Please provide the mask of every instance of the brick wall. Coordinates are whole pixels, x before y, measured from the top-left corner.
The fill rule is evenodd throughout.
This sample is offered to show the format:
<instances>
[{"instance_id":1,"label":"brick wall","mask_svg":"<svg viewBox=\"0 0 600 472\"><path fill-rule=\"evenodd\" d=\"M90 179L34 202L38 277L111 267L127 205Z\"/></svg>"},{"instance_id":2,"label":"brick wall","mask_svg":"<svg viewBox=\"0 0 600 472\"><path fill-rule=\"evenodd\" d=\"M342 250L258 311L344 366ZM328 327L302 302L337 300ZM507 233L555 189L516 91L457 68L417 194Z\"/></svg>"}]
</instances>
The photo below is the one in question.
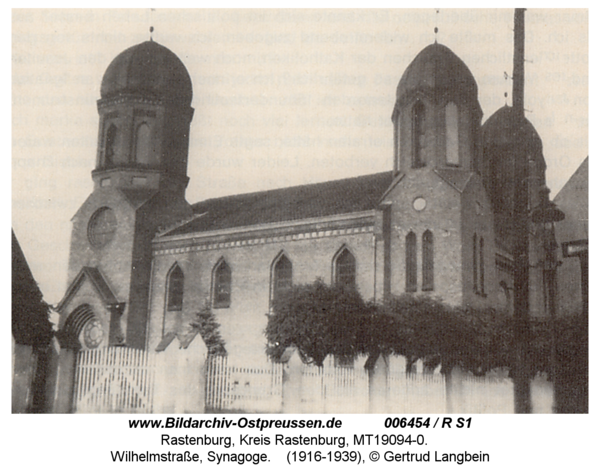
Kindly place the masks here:
<instances>
[{"instance_id":1,"label":"brick wall","mask_svg":"<svg viewBox=\"0 0 600 472\"><path fill-rule=\"evenodd\" d=\"M177 326L178 330L185 331L196 313L211 299L212 276L213 270L220 259L224 258L231 269L232 277L231 304L229 308L216 308L212 310L221 326L221 333L231 356L264 360L265 337L263 332L266 326L269 307L272 263L283 250L293 266L293 284L311 283L320 277L328 284L332 282L333 258L342 246L348 247L356 259L357 287L365 299L373 298L373 235L371 231L318 238L259 244L251 246L239 246L203 251L155 255L152 280L150 333L148 347L154 349L163 335L163 322L165 333ZM176 262L184 271L185 281L183 308L181 312L166 312L166 278L169 271Z\"/></svg>"},{"instance_id":2,"label":"brick wall","mask_svg":"<svg viewBox=\"0 0 600 472\"><path fill-rule=\"evenodd\" d=\"M407 174L390 193L385 200L392 202L391 219L391 293L397 295L405 292L406 270L405 272L406 235L411 231L415 232L417 243L417 283L418 289L417 293L421 293L422 283L422 235L427 230L432 231L434 242L434 290L425 293L429 295L441 296L445 301L454 304L462 303L460 209L460 195L429 168L424 168ZM412 207L416 197L423 197L428 205L421 211L417 211Z\"/></svg>"}]
</instances>

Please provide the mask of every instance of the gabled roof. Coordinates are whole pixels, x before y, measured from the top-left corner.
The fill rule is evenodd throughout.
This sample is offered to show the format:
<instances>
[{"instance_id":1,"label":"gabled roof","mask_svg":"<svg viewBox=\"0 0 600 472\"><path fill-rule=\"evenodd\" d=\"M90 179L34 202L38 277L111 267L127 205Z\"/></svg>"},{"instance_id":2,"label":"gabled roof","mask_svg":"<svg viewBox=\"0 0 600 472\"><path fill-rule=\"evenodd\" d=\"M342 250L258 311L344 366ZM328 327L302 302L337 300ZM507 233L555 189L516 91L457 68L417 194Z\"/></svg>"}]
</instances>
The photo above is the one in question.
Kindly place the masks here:
<instances>
[{"instance_id":1,"label":"gabled roof","mask_svg":"<svg viewBox=\"0 0 600 472\"><path fill-rule=\"evenodd\" d=\"M148 189L118 189L124 196L134 209L138 209L140 207L153 197L157 192L156 190Z\"/></svg>"},{"instance_id":2,"label":"gabled roof","mask_svg":"<svg viewBox=\"0 0 600 472\"><path fill-rule=\"evenodd\" d=\"M75 294L86 278L89 280L102 299L105 305L113 305L119 303L114 293L111 289L99 270L99 269L92 267L83 267L70 285L65 295L57 307L58 312L62 310L62 309Z\"/></svg>"},{"instance_id":3,"label":"gabled roof","mask_svg":"<svg viewBox=\"0 0 600 472\"><path fill-rule=\"evenodd\" d=\"M473 173L469 171L462 170L456 169L446 169L436 168L435 171L441 178L455 188L461 193L463 192L467 185Z\"/></svg>"},{"instance_id":4,"label":"gabled roof","mask_svg":"<svg viewBox=\"0 0 600 472\"><path fill-rule=\"evenodd\" d=\"M161 352L166 350L173 341L177 338L180 343L179 349L187 349L189 346L199 333L199 330L195 329L190 330L192 331L178 335L174 332L170 332L164 335L155 350L157 352Z\"/></svg>"},{"instance_id":5,"label":"gabled roof","mask_svg":"<svg viewBox=\"0 0 600 472\"><path fill-rule=\"evenodd\" d=\"M338 215L365 211L377 208L381 198L393 179L392 171L339 180L225 197L206 200L192 206L194 212L198 217L162 235L170 236L248 226Z\"/></svg>"}]
</instances>

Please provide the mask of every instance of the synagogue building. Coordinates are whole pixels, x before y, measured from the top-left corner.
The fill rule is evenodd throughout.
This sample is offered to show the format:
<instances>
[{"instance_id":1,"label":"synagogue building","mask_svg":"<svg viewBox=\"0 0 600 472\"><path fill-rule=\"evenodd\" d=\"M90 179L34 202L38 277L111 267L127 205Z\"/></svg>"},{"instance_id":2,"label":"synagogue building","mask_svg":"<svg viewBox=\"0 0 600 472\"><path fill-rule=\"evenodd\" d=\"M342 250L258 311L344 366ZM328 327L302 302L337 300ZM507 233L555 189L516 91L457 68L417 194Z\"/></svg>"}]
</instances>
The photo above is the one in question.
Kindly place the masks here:
<instances>
[{"instance_id":1,"label":"synagogue building","mask_svg":"<svg viewBox=\"0 0 600 472\"><path fill-rule=\"evenodd\" d=\"M264 359L267 316L274 300L294 284L310 283L319 278L328 284L343 284L357 288L364 299L380 300L405 293L437 297L452 305L511 309L513 292L513 243L514 157L518 146L525 147L529 160L529 205L534 208L545 185L545 165L541 140L531 123L527 122L527 139L518 143L510 132L513 108L504 105L483 124L477 83L467 65L447 47L436 42L422 49L399 79L395 103L390 103L390 138L395 144L388 171L339 180L210 199L190 204L186 199L188 159L200 158L188 155L190 124L193 118L192 80L181 60L167 48L151 40L126 49L111 62L103 77L97 106L99 115L98 146L92 177L95 187L73 218L67 290L59 306L61 344L89 350L117 344L154 351L166 336L185 337L196 314L208 304L218 320L229 355L246 359ZM534 268L530 272L530 302L532 317L544 313L541 273ZM530 260L540 259L535 229L531 229Z\"/></svg>"}]
</instances>

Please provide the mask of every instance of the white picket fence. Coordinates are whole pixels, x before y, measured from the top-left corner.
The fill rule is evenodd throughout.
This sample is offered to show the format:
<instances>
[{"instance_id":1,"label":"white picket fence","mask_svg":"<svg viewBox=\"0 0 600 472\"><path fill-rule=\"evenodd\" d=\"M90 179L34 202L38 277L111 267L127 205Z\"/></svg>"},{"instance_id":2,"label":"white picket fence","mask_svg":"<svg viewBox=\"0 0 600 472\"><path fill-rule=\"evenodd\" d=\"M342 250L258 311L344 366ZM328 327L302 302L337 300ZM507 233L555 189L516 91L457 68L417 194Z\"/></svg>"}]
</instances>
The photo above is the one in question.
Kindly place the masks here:
<instances>
[{"instance_id":1,"label":"white picket fence","mask_svg":"<svg viewBox=\"0 0 600 472\"><path fill-rule=\"evenodd\" d=\"M327 358L322 367L314 365L303 365L302 377L301 405L304 412L325 413L367 413L369 408L369 380L368 373L360 367L335 365L333 358Z\"/></svg>"},{"instance_id":2,"label":"white picket fence","mask_svg":"<svg viewBox=\"0 0 600 472\"><path fill-rule=\"evenodd\" d=\"M111 347L79 352L77 359L73 411L80 413L150 413L160 411L160 406L154 404L155 391L160 391L159 371L170 368L164 363L170 358L158 354L124 347ZM454 372L450 389L442 373L425 371L420 363L414 371L407 372L405 359L397 358L390 361L384 384L385 412L413 414L426 413L513 413L513 384L505 371L493 372L481 378L462 372ZM209 356L204 364L200 362L192 364L189 368L200 369L205 365L205 371L197 373L197 379L205 375L205 411L255 412L276 413L284 411L284 368L282 364L266 363L262 366L244 366L232 363L224 356ZM363 367L364 359L351 366L337 366L333 360L327 360L322 367L302 365L299 410L294 413L366 413L370 411L369 374ZM534 412L551 413L551 384L538 381L535 385ZM170 393L190 391L189 376L177 374L182 386L174 385Z\"/></svg>"},{"instance_id":3,"label":"white picket fence","mask_svg":"<svg viewBox=\"0 0 600 472\"><path fill-rule=\"evenodd\" d=\"M78 413L151 413L153 404L154 381L155 371L155 357L154 353L123 347L109 347L104 349L86 350L78 352L76 371L74 401L73 410Z\"/></svg>"},{"instance_id":4,"label":"white picket fence","mask_svg":"<svg viewBox=\"0 0 600 472\"><path fill-rule=\"evenodd\" d=\"M387 379L388 394L386 407L386 411L390 413L404 413L408 414L429 413L447 413L446 385L445 376L437 370L432 372L425 370L422 362L418 361L411 370L407 370L405 357L390 358L389 372Z\"/></svg>"},{"instance_id":5,"label":"white picket fence","mask_svg":"<svg viewBox=\"0 0 600 472\"><path fill-rule=\"evenodd\" d=\"M242 366L230 365L226 356L208 356L206 364L206 410L211 411L223 411L264 412L275 413L281 411L282 403L282 396L283 372L281 364L272 363L261 366Z\"/></svg>"}]
</instances>

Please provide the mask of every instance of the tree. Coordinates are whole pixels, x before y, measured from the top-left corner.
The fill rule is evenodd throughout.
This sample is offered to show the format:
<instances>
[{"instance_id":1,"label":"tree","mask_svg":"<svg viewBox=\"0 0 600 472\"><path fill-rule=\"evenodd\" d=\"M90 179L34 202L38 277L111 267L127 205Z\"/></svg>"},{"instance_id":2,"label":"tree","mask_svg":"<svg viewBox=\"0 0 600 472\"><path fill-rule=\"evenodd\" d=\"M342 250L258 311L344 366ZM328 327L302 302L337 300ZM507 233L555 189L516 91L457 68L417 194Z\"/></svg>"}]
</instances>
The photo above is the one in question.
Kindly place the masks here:
<instances>
[{"instance_id":1,"label":"tree","mask_svg":"<svg viewBox=\"0 0 600 472\"><path fill-rule=\"evenodd\" d=\"M369 309L355 288L343 285L328 286L320 279L311 284L294 286L285 294L274 301L272 313L268 315L268 323L265 332L267 339L267 354L274 359L279 359L287 347L296 346L303 361L321 366L327 354L346 360L353 359L361 350L359 334L362 324L368 317Z\"/></svg>"},{"instance_id":2,"label":"tree","mask_svg":"<svg viewBox=\"0 0 600 472\"><path fill-rule=\"evenodd\" d=\"M12 333L16 343L38 347L43 347L48 345L53 335L52 326L49 320L49 305L43 300L43 296L30 270L24 255L13 231L12 236Z\"/></svg>"},{"instance_id":3,"label":"tree","mask_svg":"<svg viewBox=\"0 0 600 472\"><path fill-rule=\"evenodd\" d=\"M512 319L503 312L490 308L453 307L436 298L406 294L391 298L383 303L366 303L355 289L344 286L329 286L318 280L311 284L293 286L287 294L275 301L265 332L267 339L267 354L277 361L288 347L295 346L304 362L322 365L326 356L333 355L340 359L354 359L358 354L375 355L402 355L411 363L421 359L430 369L441 365L444 374L457 366L480 376L495 368L512 367ZM551 334L549 321L542 321L532 328L531 357L534 362L530 375L536 372L551 372L550 356ZM577 328L565 329L565 333L578 333L570 337L575 339L586 323L577 323ZM576 351L572 341L560 352Z\"/></svg>"},{"instance_id":4,"label":"tree","mask_svg":"<svg viewBox=\"0 0 600 472\"><path fill-rule=\"evenodd\" d=\"M220 334L220 326L216 319L216 318L209 305L207 304L196 316L196 320L190 323L193 328L197 329L205 344L209 355L219 355L223 356L227 354L225 343Z\"/></svg>"},{"instance_id":5,"label":"tree","mask_svg":"<svg viewBox=\"0 0 600 472\"><path fill-rule=\"evenodd\" d=\"M509 358L510 335L508 319L504 314L490 308L478 309L470 307L453 307L435 298L406 294L389 300L382 308L385 317L395 318L396 332L392 344L387 347L389 351L403 356L412 361L421 359L431 368L441 364L443 372L448 372L455 366L459 366L476 374L481 375L493 368L508 365Z\"/></svg>"}]
</instances>

